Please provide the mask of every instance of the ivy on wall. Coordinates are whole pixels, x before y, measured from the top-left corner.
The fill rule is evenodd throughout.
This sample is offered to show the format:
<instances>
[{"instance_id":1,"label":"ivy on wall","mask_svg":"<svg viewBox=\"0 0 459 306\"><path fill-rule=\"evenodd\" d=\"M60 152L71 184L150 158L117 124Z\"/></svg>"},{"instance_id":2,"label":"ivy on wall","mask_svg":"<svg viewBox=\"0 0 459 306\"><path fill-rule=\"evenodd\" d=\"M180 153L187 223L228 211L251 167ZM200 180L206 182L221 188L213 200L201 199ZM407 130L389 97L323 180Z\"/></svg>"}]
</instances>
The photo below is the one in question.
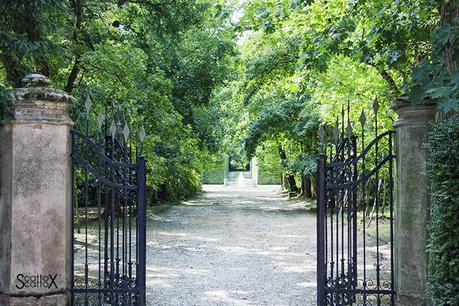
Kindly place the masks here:
<instances>
[{"instance_id":1,"label":"ivy on wall","mask_svg":"<svg viewBox=\"0 0 459 306\"><path fill-rule=\"evenodd\" d=\"M428 292L432 300L432 305L440 306L445 305L459 305L459 183L459 117L454 117L436 125L430 134L427 146L428 155L427 174L431 182L431 195L432 199L431 210L431 219L428 226L428 232L430 236L428 250L429 254L428 283Z\"/></svg>"}]
</instances>

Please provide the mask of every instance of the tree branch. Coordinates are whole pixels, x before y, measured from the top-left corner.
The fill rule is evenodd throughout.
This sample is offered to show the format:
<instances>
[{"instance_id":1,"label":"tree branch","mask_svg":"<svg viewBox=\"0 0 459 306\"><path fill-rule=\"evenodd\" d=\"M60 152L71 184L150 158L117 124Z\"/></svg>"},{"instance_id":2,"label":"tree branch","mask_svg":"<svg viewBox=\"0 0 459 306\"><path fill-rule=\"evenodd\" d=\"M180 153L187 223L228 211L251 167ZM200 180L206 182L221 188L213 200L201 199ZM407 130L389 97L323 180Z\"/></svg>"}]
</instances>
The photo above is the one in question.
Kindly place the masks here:
<instances>
[{"instance_id":1,"label":"tree branch","mask_svg":"<svg viewBox=\"0 0 459 306\"><path fill-rule=\"evenodd\" d=\"M68 78L67 83L65 87L65 91L70 94L71 94L75 86L75 80L77 79L80 69L81 60L79 55L77 55L73 66Z\"/></svg>"},{"instance_id":2,"label":"tree branch","mask_svg":"<svg viewBox=\"0 0 459 306\"><path fill-rule=\"evenodd\" d=\"M388 84L391 90L398 95L402 94L401 93L394 80L388 72L384 69L378 69L381 76Z\"/></svg>"},{"instance_id":3,"label":"tree branch","mask_svg":"<svg viewBox=\"0 0 459 306\"><path fill-rule=\"evenodd\" d=\"M66 83L65 91L71 94L75 86L75 81L77 78L80 70L81 62L81 57L78 53L75 58L75 61ZM73 38L78 44L77 32L81 31L82 17L82 9L81 0L73 0L72 3L75 15L75 25L76 29L73 34Z\"/></svg>"},{"instance_id":4,"label":"tree branch","mask_svg":"<svg viewBox=\"0 0 459 306\"><path fill-rule=\"evenodd\" d=\"M378 71L380 75L387 83L388 84L391 91L398 95L401 95L400 89L398 87L396 83L392 77L388 72L388 71L374 64L366 62L363 62L373 67Z\"/></svg>"}]
</instances>

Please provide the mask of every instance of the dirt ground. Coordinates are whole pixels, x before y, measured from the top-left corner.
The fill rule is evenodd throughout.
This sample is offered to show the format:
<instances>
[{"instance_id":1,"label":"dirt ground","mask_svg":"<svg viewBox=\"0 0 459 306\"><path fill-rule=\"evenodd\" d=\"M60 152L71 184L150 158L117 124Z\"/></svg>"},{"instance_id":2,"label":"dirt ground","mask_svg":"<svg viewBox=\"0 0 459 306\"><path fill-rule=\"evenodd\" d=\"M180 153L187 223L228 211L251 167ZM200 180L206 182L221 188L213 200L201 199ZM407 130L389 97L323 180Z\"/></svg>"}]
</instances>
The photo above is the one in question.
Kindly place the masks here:
<instances>
[{"instance_id":1,"label":"dirt ground","mask_svg":"<svg viewBox=\"0 0 459 306\"><path fill-rule=\"evenodd\" d=\"M150 305L316 305L316 257L315 214L304 207L304 202L289 201L278 194L278 186L261 186L257 188L229 188L207 185L202 195L195 199L179 205L171 206L161 212L149 217L147 232L147 300Z\"/></svg>"}]
</instances>

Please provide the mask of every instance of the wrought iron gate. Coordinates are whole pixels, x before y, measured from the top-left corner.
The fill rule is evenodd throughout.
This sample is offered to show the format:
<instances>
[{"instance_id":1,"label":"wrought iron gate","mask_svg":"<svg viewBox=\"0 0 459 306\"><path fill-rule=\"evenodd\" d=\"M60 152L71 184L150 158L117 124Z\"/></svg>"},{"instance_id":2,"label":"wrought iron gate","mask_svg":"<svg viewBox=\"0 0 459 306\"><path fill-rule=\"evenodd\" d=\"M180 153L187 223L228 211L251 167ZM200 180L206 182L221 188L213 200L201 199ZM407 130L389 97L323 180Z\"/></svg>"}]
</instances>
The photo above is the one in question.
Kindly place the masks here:
<instances>
[{"instance_id":1,"label":"wrought iron gate","mask_svg":"<svg viewBox=\"0 0 459 306\"><path fill-rule=\"evenodd\" d=\"M317 183L318 188L317 207L317 244L318 306L331 305L395 305L394 276L394 261L393 238L394 234L393 167L393 131L378 134L378 126L377 117L379 105L376 99L373 105L375 126L372 130L373 138L368 144L365 140L366 116L363 110L360 117L361 131L360 136L355 136L349 117L349 102L347 109L347 124L345 128L345 113L343 108L340 129L338 119L334 128L320 127L320 135L322 146L322 153L318 159L318 172Z\"/></svg>"},{"instance_id":2,"label":"wrought iron gate","mask_svg":"<svg viewBox=\"0 0 459 306\"><path fill-rule=\"evenodd\" d=\"M112 119L111 124L102 113L97 117L98 129L89 129L91 102L89 99L85 105L87 112L85 133L72 130L72 239L71 252L72 256L71 275L71 305L145 305L146 265L146 216L145 193L146 175L145 158L141 156L141 150L134 152L135 148L141 148L140 141L137 147L133 145L133 134L127 123L123 124ZM140 137L142 143L146 133L142 127Z\"/></svg>"}]
</instances>

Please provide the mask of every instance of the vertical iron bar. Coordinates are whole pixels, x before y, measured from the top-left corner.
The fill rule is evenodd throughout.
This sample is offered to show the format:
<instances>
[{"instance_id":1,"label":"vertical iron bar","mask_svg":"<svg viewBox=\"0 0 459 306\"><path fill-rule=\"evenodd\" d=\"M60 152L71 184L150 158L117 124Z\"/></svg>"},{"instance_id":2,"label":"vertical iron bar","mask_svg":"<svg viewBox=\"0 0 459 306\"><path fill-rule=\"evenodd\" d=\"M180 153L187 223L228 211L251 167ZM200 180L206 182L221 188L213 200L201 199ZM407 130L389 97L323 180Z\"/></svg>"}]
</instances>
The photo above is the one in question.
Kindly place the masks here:
<instances>
[{"instance_id":1,"label":"vertical iron bar","mask_svg":"<svg viewBox=\"0 0 459 306\"><path fill-rule=\"evenodd\" d=\"M109 283L110 294L109 298L112 303L115 301L113 301L114 295L112 289L114 289L115 273L114 275L115 269L115 265L114 258L115 260L114 247L114 236L115 232L114 228L115 208L114 210L115 204L115 189L113 186L110 193L111 194L110 203L110 226L109 224L110 230L110 285ZM113 173L112 175L112 180L113 178Z\"/></svg>"},{"instance_id":2,"label":"vertical iron bar","mask_svg":"<svg viewBox=\"0 0 459 306\"><path fill-rule=\"evenodd\" d=\"M97 194L98 200L97 198L98 206L98 288L100 291L101 287L101 226L100 222L101 216L101 187L99 182L97 189ZM98 299L100 305L101 303L101 295L99 291L98 295Z\"/></svg>"},{"instance_id":3,"label":"vertical iron bar","mask_svg":"<svg viewBox=\"0 0 459 306\"><path fill-rule=\"evenodd\" d=\"M119 252L119 236L120 238L119 231L119 214L120 200L119 193L123 191L121 189L117 191L115 198L115 210L116 230L116 256L115 261L116 265L115 270L115 279L116 287L119 287L119 280L120 282L119 275L119 267L120 263ZM119 304L119 293L117 293L116 296L115 300L115 304Z\"/></svg>"},{"instance_id":4,"label":"vertical iron bar","mask_svg":"<svg viewBox=\"0 0 459 306\"><path fill-rule=\"evenodd\" d=\"M84 188L85 208L85 247L84 245L85 253L85 262L84 269L85 273L84 274L85 288L88 289L89 274L88 267L88 204L89 200L88 183L88 172L86 167L85 166L84 184ZM85 292L85 304L88 305L88 294L89 293Z\"/></svg>"},{"instance_id":5,"label":"vertical iron bar","mask_svg":"<svg viewBox=\"0 0 459 306\"><path fill-rule=\"evenodd\" d=\"M104 273L104 279L103 288L105 289L109 288L109 221L110 215L109 217L110 209L110 191L108 188L104 193L104 214L103 212L104 218ZM106 291L104 295L105 300L107 301L109 296Z\"/></svg>"},{"instance_id":6,"label":"vertical iron bar","mask_svg":"<svg viewBox=\"0 0 459 306\"><path fill-rule=\"evenodd\" d=\"M333 279L334 271L334 236L333 238L334 230L334 226L333 228L334 222L334 218L333 220L334 213L333 209L334 209L336 204L335 202L335 198L336 197L332 196L326 200L325 204L326 206L329 202L331 208L330 211L330 244L330 279ZM333 153L332 144L330 147L330 163L332 162L333 158ZM327 239L327 244L328 242L328 237ZM332 173L330 173L331 177Z\"/></svg>"},{"instance_id":7,"label":"vertical iron bar","mask_svg":"<svg viewBox=\"0 0 459 306\"><path fill-rule=\"evenodd\" d=\"M353 289L355 290L357 283L357 273L358 269L357 256L357 235L358 219L357 196L358 184L357 186L358 175L357 142L357 137L353 137L353 143L352 141L353 151L353 166L352 189L352 211L353 217L352 219L353 223L352 228L353 226L352 233L352 244L353 248L352 253L352 264L353 268L352 272L353 282ZM352 300L355 301L355 293Z\"/></svg>"},{"instance_id":8,"label":"vertical iron bar","mask_svg":"<svg viewBox=\"0 0 459 306\"><path fill-rule=\"evenodd\" d=\"M139 306L144 306L146 303L146 238L146 203L145 199L146 183L146 167L145 158L142 156L140 156L137 161L137 170L138 178L137 185L138 189L137 200L137 212L138 222L137 226L138 236L138 266L136 270L137 275L137 279L139 291Z\"/></svg>"},{"instance_id":9,"label":"vertical iron bar","mask_svg":"<svg viewBox=\"0 0 459 306\"><path fill-rule=\"evenodd\" d=\"M351 279L352 275L351 268L351 252L352 244L351 237L352 197L352 177L349 176L347 169L352 167L353 160L352 143L352 136L350 133L351 122L350 121L350 101L348 98L347 103L347 125L346 129L347 139L347 155L345 160L352 162L343 167L343 175L344 179L343 183L348 183L348 186L343 189L345 193L344 205L346 205L346 223L347 221L346 236L346 259L343 258L343 278L347 281L346 289L347 289L346 295L343 297L345 303L350 302L351 298ZM344 240L343 238L342 246L343 250L345 247ZM347 271L344 270L344 266L346 265ZM343 208L343 215L344 213L344 206ZM344 230L342 234L344 237ZM343 227L344 225L344 219L343 221Z\"/></svg>"},{"instance_id":10,"label":"vertical iron bar","mask_svg":"<svg viewBox=\"0 0 459 306\"><path fill-rule=\"evenodd\" d=\"M85 288L88 289L89 272L88 269L88 203L89 199L88 188L88 170L86 166L85 169L85 183L84 187L85 191ZM89 122L90 118L89 113L89 109L87 109L86 116L86 136L90 137L89 136ZM86 291L85 296L85 305L88 305L88 294Z\"/></svg>"},{"instance_id":11,"label":"vertical iron bar","mask_svg":"<svg viewBox=\"0 0 459 306\"><path fill-rule=\"evenodd\" d=\"M71 132L71 146L72 144L71 151L71 223L71 228L70 233L71 249L70 274L71 272L70 279L71 303L73 306L74 302L74 294L73 289L75 288L74 283L74 254L75 250L74 248L75 244L74 233L74 219L75 215L74 211L75 207L75 198L74 200L75 192L75 157L76 151L75 136L73 130Z\"/></svg>"},{"instance_id":12,"label":"vertical iron bar","mask_svg":"<svg viewBox=\"0 0 459 306\"><path fill-rule=\"evenodd\" d=\"M336 270L335 283L335 289L336 289L339 279L339 272L340 268L339 253L339 213L341 205L341 200L340 193L338 189L337 188L335 192L334 190L335 196L335 205L336 203L335 210L335 231L336 229L335 245L336 249L335 250L335 266ZM336 299L339 299L339 293L335 294ZM337 177L340 175L336 173Z\"/></svg>"},{"instance_id":13,"label":"vertical iron bar","mask_svg":"<svg viewBox=\"0 0 459 306\"><path fill-rule=\"evenodd\" d=\"M393 139L391 132L389 135L389 192L390 192L389 196L390 218L390 249L391 281L391 288L390 286L391 294L391 305L395 305L394 281L394 235L393 228L394 224L393 205L393 188L394 184L393 177L393 149L392 145Z\"/></svg>"},{"instance_id":14,"label":"vertical iron bar","mask_svg":"<svg viewBox=\"0 0 459 306\"><path fill-rule=\"evenodd\" d=\"M347 201L346 196L346 190L344 186L343 189L340 190L341 192L340 210L341 214L341 266L341 272L340 277L343 282L344 282L345 278L345 244L344 236L345 238L345 231L344 227L345 223L344 217L345 205L346 205L345 201ZM342 185L345 181L345 176L344 169L343 167L341 177L342 175L342 179L340 183ZM345 297L345 293L343 290L341 296L341 301L344 301Z\"/></svg>"},{"instance_id":15,"label":"vertical iron bar","mask_svg":"<svg viewBox=\"0 0 459 306\"><path fill-rule=\"evenodd\" d=\"M367 184L365 179L362 183L362 197L363 211L362 222L363 226L362 228L363 232L362 236L363 242L363 296L363 305L367 305L367 291L366 268L366 217L367 209L366 188ZM364 126L362 126L362 152L366 151L365 150L365 137ZM364 176L366 171L365 162L365 158L366 154L363 154L362 159L362 173Z\"/></svg>"},{"instance_id":16,"label":"vertical iron bar","mask_svg":"<svg viewBox=\"0 0 459 306\"><path fill-rule=\"evenodd\" d=\"M324 253L323 258L323 273L325 280L324 286L326 286L328 270L328 266L329 262L328 258L329 254L328 250L329 246L328 241L328 224L327 209L329 201L328 197L324 196L323 199L327 199L323 202L322 208L323 206L323 215L320 219L324 226L324 230L323 239L324 239L323 244ZM324 155L323 153L325 164L327 161L327 145L325 145ZM332 146L330 144L330 155L332 150Z\"/></svg>"},{"instance_id":17,"label":"vertical iron bar","mask_svg":"<svg viewBox=\"0 0 459 306\"><path fill-rule=\"evenodd\" d=\"M128 194L128 190L123 191L126 193L123 199L122 212L122 279L124 279L125 274L126 276L125 262L126 258L125 257L125 249L127 246L125 242L126 237L125 220L125 215L126 203Z\"/></svg>"},{"instance_id":18,"label":"vertical iron bar","mask_svg":"<svg viewBox=\"0 0 459 306\"><path fill-rule=\"evenodd\" d=\"M379 233L379 186L380 188L379 179L379 169L376 170L375 187L375 198L376 220L376 225L375 223L376 229L376 274L377 290L380 290L380 267L379 238L380 240ZM378 149L379 140L375 144L375 154L374 167L376 168L378 164L379 147ZM378 115L375 109L375 138L379 137L378 136ZM380 306L381 304L381 297L379 293L377 295L377 305Z\"/></svg>"},{"instance_id":19,"label":"vertical iron bar","mask_svg":"<svg viewBox=\"0 0 459 306\"><path fill-rule=\"evenodd\" d=\"M109 216L110 221L109 225L110 235L110 269L109 292L110 290L109 297L110 303L114 303L114 291L113 293L114 285L114 272L115 268L114 257L114 229L115 207L115 187L111 187L110 190L110 218ZM116 138L111 140L110 155L110 157L113 161L115 158L115 144ZM112 181L115 181L115 170L113 166L109 163L110 169L110 177Z\"/></svg>"},{"instance_id":20,"label":"vertical iron bar","mask_svg":"<svg viewBox=\"0 0 459 306\"><path fill-rule=\"evenodd\" d=\"M320 155L318 159L317 168L317 182L318 186L317 205L317 240L318 238L317 245L317 306L325 306L326 290L326 271L324 268L325 264L324 251L324 228L323 223L326 219L324 213L324 209L326 201L325 196L326 189L325 182L325 176L326 172L325 165L326 164L324 155Z\"/></svg>"}]
</instances>

